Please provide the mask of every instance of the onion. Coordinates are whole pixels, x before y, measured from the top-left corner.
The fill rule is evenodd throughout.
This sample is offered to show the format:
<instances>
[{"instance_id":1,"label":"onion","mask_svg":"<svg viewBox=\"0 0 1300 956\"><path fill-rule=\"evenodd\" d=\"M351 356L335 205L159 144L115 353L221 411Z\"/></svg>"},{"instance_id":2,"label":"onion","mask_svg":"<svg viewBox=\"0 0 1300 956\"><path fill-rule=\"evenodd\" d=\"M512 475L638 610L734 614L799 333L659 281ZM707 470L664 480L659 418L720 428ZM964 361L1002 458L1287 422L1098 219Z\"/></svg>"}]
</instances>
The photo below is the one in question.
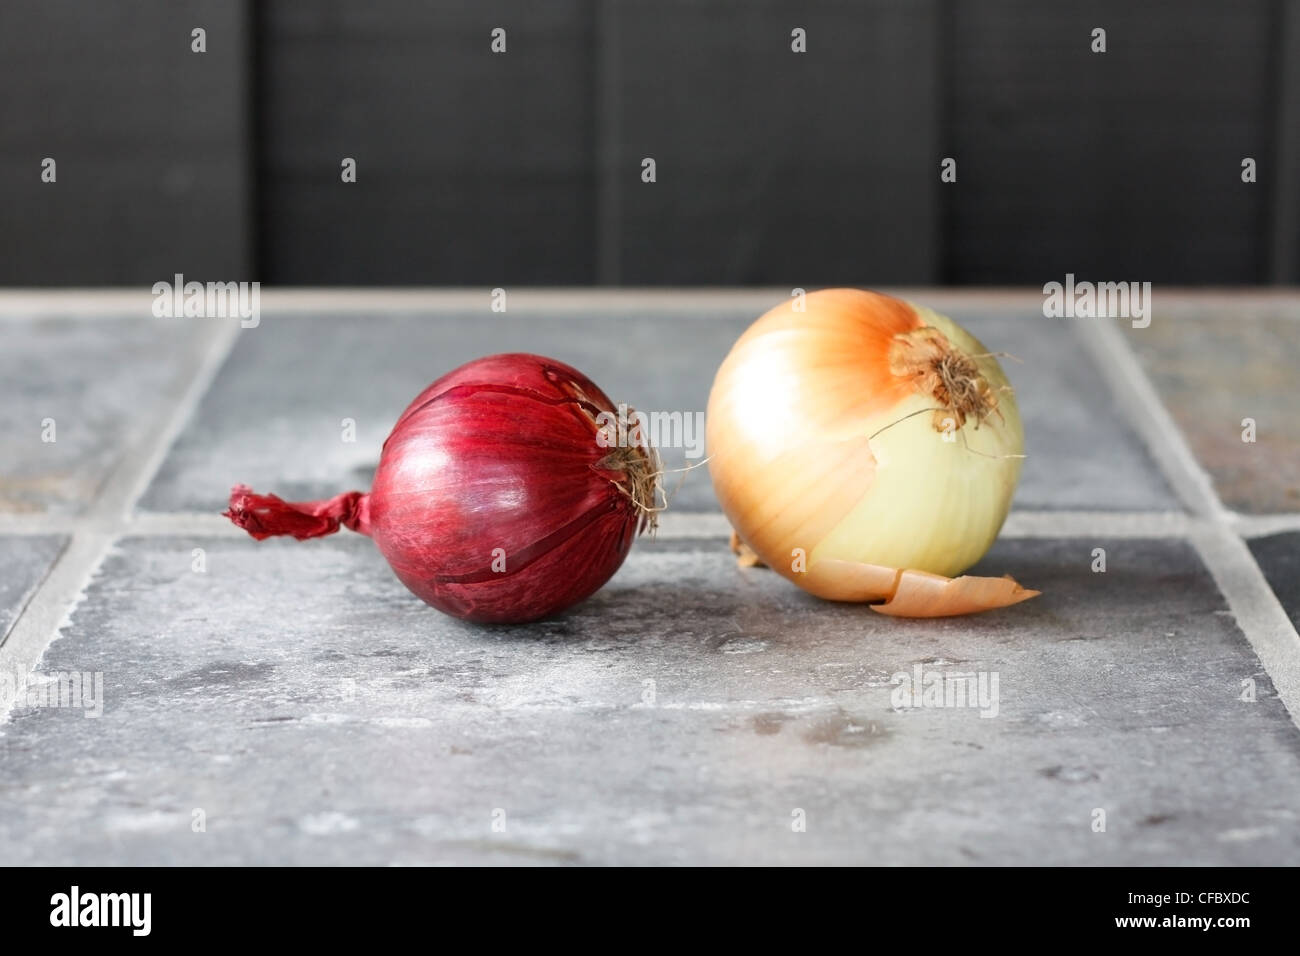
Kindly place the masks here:
<instances>
[{"instance_id":1,"label":"onion","mask_svg":"<svg viewBox=\"0 0 1300 956\"><path fill-rule=\"evenodd\" d=\"M814 595L834 600L872 602L877 611L904 616L943 616L1003 606L1037 595L1007 578L951 578L979 560L994 542L1009 509L1021 468L1023 433L1015 398L995 356L956 323L929 309L869 291L839 289L816 292L768 311L743 334L719 368L709 400L707 426L710 471L719 500L741 543L763 562Z\"/></svg>"},{"instance_id":2,"label":"onion","mask_svg":"<svg viewBox=\"0 0 1300 956\"><path fill-rule=\"evenodd\" d=\"M620 568L638 532L654 525L658 470L657 457L636 432L632 444L607 441L617 409L585 375L560 362L530 354L503 354L472 361L434 382L407 407L386 439L370 493L352 491L324 501L292 503L236 485L226 516L259 540L279 534L306 540L335 532L342 525L372 537L400 580L421 599L452 616L479 622L518 623L552 615L592 595Z\"/></svg>"}]
</instances>

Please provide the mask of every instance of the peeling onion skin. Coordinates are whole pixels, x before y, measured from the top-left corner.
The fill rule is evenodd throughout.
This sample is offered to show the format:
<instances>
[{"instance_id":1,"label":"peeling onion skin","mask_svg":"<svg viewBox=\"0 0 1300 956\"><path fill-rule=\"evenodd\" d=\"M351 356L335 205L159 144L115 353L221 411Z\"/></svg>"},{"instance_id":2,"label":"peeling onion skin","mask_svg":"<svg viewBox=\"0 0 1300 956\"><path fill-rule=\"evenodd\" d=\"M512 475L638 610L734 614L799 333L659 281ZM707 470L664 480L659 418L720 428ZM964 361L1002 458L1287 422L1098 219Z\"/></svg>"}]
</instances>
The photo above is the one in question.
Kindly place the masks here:
<instances>
[{"instance_id":1,"label":"peeling onion skin","mask_svg":"<svg viewBox=\"0 0 1300 956\"><path fill-rule=\"evenodd\" d=\"M1015 397L995 356L953 321L931 310L876 293L835 288L807 294L800 313L787 301L762 316L742 335L720 367L711 392L706 420L710 471L717 497L739 536L764 563L809 592L831 600L881 602L891 598L905 570L950 577L975 564L992 545L1008 513L1021 468L1024 435ZM937 420L953 415L924 411L960 403L940 401L914 365L899 368L912 344L935 338L943 349L972 362L985 404L951 423L952 441L945 441ZM958 590L988 607L1014 603L1038 593L1017 587L993 588L974 584L988 579L965 579ZM935 614L964 613L962 601L955 601ZM805 556L798 570L796 548Z\"/></svg>"}]
</instances>

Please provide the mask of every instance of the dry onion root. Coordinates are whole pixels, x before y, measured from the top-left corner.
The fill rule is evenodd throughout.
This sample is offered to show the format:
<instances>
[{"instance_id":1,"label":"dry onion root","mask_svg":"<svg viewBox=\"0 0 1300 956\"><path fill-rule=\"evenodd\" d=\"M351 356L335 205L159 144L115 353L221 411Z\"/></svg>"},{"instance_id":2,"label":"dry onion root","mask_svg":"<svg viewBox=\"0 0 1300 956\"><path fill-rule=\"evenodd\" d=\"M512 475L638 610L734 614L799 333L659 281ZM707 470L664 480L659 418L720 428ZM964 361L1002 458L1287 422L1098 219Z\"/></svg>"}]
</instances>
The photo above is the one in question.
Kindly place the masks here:
<instances>
[{"instance_id":1,"label":"dry onion root","mask_svg":"<svg viewBox=\"0 0 1300 956\"><path fill-rule=\"evenodd\" d=\"M910 617L952 616L1008 606L1038 595L1009 578L958 576L988 552L1008 512L1023 460L1023 431L1014 395L995 356L957 324L934 311L875 293L837 288L806 295L802 312L789 303L771 309L744 333L720 367L711 392L707 418L710 471L720 503L735 529L733 546L743 566L765 564L813 594L830 600L868 602L882 614Z\"/></svg>"}]
</instances>

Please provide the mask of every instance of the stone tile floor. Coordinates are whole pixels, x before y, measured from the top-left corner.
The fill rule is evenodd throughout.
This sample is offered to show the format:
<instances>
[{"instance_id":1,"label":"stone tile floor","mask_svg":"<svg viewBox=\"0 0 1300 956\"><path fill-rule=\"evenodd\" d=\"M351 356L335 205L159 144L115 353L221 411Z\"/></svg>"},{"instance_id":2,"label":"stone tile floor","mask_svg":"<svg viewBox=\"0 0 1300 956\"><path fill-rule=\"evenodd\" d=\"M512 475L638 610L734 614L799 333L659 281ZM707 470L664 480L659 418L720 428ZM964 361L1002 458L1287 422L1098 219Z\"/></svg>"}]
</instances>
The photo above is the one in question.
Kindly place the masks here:
<instances>
[{"instance_id":1,"label":"stone tile floor","mask_svg":"<svg viewBox=\"0 0 1300 956\"><path fill-rule=\"evenodd\" d=\"M0 860L17 863L472 863L1297 864L1300 856L1300 643L1300 540L1294 386L1275 372L1300 360L1300 295L1158 296L1150 329L1042 317L1040 295L915 290L910 295L954 316L991 347L1022 359L1007 366L1025 414L1029 456L1013 516L980 573L1013 573L1043 597L980 617L916 623L812 599L769 572L735 567L704 469L687 473L658 539L641 541L614 581L587 603L554 620L516 629L469 626L429 610L400 585L366 539L346 534L308 543L250 541L216 515L235 480L288 495L318 496L365 485L392 420L426 382L470 357L508 349L542 351L581 367L618 399L646 409L703 411L713 370L735 336L781 292L513 293L506 315L490 313L487 293L266 293L257 329L217 320L158 320L125 294L0 297L0 690L14 706L0 710ZM899 674L973 678L974 706L898 707ZM1256 443L1240 440L1245 417L1257 420ZM341 441L341 419L356 420L356 442Z\"/></svg>"}]
</instances>

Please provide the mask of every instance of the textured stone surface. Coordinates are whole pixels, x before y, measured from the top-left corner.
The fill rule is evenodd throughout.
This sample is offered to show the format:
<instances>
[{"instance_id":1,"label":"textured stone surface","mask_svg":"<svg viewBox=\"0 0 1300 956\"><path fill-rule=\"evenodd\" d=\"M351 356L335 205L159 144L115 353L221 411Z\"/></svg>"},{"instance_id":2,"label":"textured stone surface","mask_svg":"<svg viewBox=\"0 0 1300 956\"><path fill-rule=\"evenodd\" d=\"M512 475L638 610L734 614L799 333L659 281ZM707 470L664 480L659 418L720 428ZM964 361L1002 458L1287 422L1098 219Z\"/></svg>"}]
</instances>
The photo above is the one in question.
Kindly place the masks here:
<instances>
[{"instance_id":1,"label":"textured stone surface","mask_svg":"<svg viewBox=\"0 0 1300 956\"><path fill-rule=\"evenodd\" d=\"M738 570L720 540L642 541L610 586L565 617L524 628L478 628L441 616L405 592L367 540L349 534L309 543L186 536L185 521L159 520L171 537L119 539L29 685L37 690L68 671L104 675L103 715L23 703L0 728L0 860L17 863L896 863L1243 864L1300 862L1300 736L1206 571L1185 542L1120 540L1002 541L980 569L1045 591L1028 604L968 619L928 622L887 620L863 607L821 604L766 570ZM487 309L483 309L300 315L264 310L261 327L245 331L145 496L146 511L218 511L233 481L304 498L365 485L392 420L423 385L459 363L496 350L533 350L573 362L612 393L645 410L703 411L715 365L756 312L721 295L697 313L635 301L606 314L588 307ZM0 510L29 530L62 531L119 464L132 464L162 403L174 401L200 343L192 325L128 319L1 321ZM1021 509L1156 510L1178 507L1082 348L1078 323L1044 319L1037 307L993 308L987 298L946 310L1007 359L1026 422L1029 457L1016 505ZM1158 311L1151 329L1129 334L1223 492L1285 511L1291 436L1283 378L1294 307L1278 304L1231 332L1207 308ZM892 677L919 665L924 673L998 675L997 716L982 719L979 707L896 709ZM67 540L56 534L0 537L0 633L4 632ZM1300 619L1300 533L1252 539L1250 546L1293 620ZM1259 438L1235 479L1197 442L1221 418L1240 444L1238 398L1258 406ZM689 473L675 504L679 511L716 510L705 470ZM39 443L40 418L58 419L57 445ZM1108 572L1092 574L1093 548L1106 547ZM357 420L357 442L340 441L343 417ZM1239 700L1244 679L1255 680L1257 701ZM1106 811L1106 833L1092 832L1096 809ZM1205 371L1212 354L1233 374Z\"/></svg>"},{"instance_id":2,"label":"textured stone surface","mask_svg":"<svg viewBox=\"0 0 1300 956\"><path fill-rule=\"evenodd\" d=\"M515 309L503 314L489 312L487 295L479 313L284 316L264 312L259 328L243 331L228 361L193 420L170 454L141 505L149 510L221 510L231 485L240 482L287 497L319 497L368 485L383 442L403 409L428 383L468 360L502 351L534 352L570 363L591 377L614 400L644 410L703 412L715 367L749 319L741 313L710 322L650 315L559 314ZM676 505L687 510L716 510L706 468L685 474ZM667 449L663 456L666 467L686 465L683 450ZM356 442L342 442L342 419L356 421Z\"/></svg>"},{"instance_id":3,"label":"textured stone surface","mask_svg":"<svg viewBox=\"0 0 1300 956\"><path fill-rule=\"evenodd\" d=\"M1040 308L999 312L967 310L956 313L958 319L975 333L990 350L1009 353L1015 357L1001 360L1017 395L1026 434L1026 461L1015 503L1016 507L1038 509L1165 510L1180 507L1139 438L1130 430L1123 411L1078 342L1078 330L1062 320L1045 318Z\"/></svg>"},{"instance_id":4,"label":"textured stone surface","mask_svg":"<svg viewBox=\"0 0 1300 956\"><path fill-rule=\"evenodd\" d=\"M1231 311L1193 307L1157 312L1148 329L1129 329L1129 338L1168 408L1202 465L1209 470L1221 499L1230 508L1247 513L1300 512L1300 388L1296 387L1300 356L1300 305L1278 302ZM1243 442L1244 418L1255 421L1255 442Z\"/></svg>"},{"instance_id":5,"label":"textured stone surface","mask_svg":"<svg viewBox=\"0 0 1300 956\"><path fill-rule=\"evenodd\" d=\"M502 315L487 311L487 297L481 313L276 315L265 309L260 327L242 331L233 353L193 420L172 450L142 505L153 511L219 511L232 484L240 482L287 497L317 498L368 485L382 443L402 409L427 383L467 360L498 351L533 351L569 362L594 379L614 399L647 411L704 412L715 369L754 315L723 306L701 314L646 310L611 316L590 311L512 310ZM1066 324L1030 311L995 312L975 309L953 313L993 350L1013 352L1021 361L1004 360L1026 423L1028 456L1016 505L1025 508L1145 510L1177 506ZM717 510L706 469L667 477L678 511ZM682 449L668 449L663 458L670 468L689 464ZM344 418L356 421L356 442L341 441Z\"/></svg>"},{"instance_id":6,"label":"textured stone surface","mask_svg":"<svg viewBox=\"0 0 1300 956\"><path fill-rule=\"evenodd\" d=\"M57 558L66 542L65 536L0 536L0 644L52 564Z\"/></svg>"},{"instance_id":7,"label":"textured stone surface","mask_svg":"<svg viewBox=\"0 0 1300 956\"><path fill-rule=\"evenodd\" d=\"M719 541L642 542L612 584L561 619L522 628L476 628L439 615L407 594L365 539L342 537L311 543L131 538L116 548L43 662L44 671L104 672L105 714L90 720L76 709L22 708L0 730L0 859L15 863L1062 863L1085 864L1296 863L1300 858L1300 737L1205 571L1182 542L1003 541L979 570L1014 573L1045 595L1015 608L966 619L927 622L886 619L863 607L820 603L764 569L738 570ZM919 664L925 671L999 673L998 715L985 719L973 708L892 709L891 676ZM1108 572L1088 571L1095 546L1108 548ZM1237 699L1244 677L1258 682L1257 702ZM193 547L205 548L207 573L192 572ZM1106 810L1106 833L1092 832L1095 808ZM206 813L206 832L192 832L195 808ZM806 813L807 832L792 832L795 810ZM495 810L504 811L505 832L492 831Z\"/></svg>"},{"instance_id":8,"label":"textured stone surface","mask_svg":"<svg viewBox=\"0 0 1300 956\"><path fill-rule=\"evenodd\" d=\"M53 318L28 321L0 316L0 463L0 512L79 513L135 442L148 435L141 425L160 404L172 405L183 382L180 372L203 344L201 319L162 320L140 315L89 319ZM54 421L53 441L42 441L46 418Z\"/></svg>"}]
</instances>

